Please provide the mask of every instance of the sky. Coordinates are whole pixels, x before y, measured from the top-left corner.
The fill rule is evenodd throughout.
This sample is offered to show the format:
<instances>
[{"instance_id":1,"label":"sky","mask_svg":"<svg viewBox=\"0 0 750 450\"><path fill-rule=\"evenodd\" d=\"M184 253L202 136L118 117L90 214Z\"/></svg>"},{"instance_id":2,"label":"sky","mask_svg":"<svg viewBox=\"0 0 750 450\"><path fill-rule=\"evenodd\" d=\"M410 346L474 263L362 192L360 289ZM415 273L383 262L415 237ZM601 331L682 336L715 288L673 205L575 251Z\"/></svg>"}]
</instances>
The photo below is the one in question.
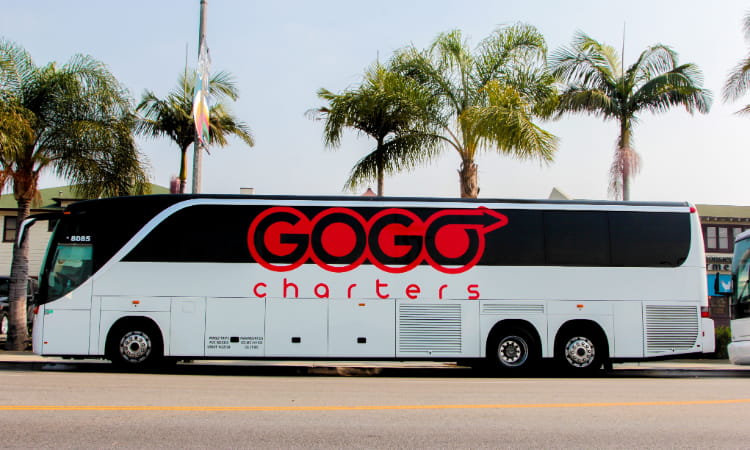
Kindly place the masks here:
<instances>
[{"instance_id":1,"label":"sky","mask_svg":"<svg viewBox=\"0 0 750 450\"><path fill-rule=\"evenodd\" d=\"M544 35L550 51L569 44L577 30L624 52L625 65L631 64L646 47L659 43L671 46L684 62L696 63L704 74L704 86L713 92L714 102L709 115L690 115L681 108L657 115L642 112L634 132L634 144L642 159L642 170L632 181L631 199L647 201L686 201L705 204L750 205L750 189L741 187L750 165L750 117L734 113L750 101L750 96L729 104L722 102L721 89L729 72L750 50L742 31L742 19L750 9L750 2L724 0L708 5L705 1L687 0L677 3L657 0L608 1L478 0L381 0L375 3L344 0L290 1L207 0L207 40L212 60L211 71L230 71L240 91L240 98L229 106L237 118L248 124L257 143L252 149L235 138L224 148L211 148L203 163L203 193L239 193L240 187L253 187L257 194L340 195L351 168L375 146L371 139L348 131L338 149L326 149L322 139L323 123L309 118L305 112L325 104L315 94L321 87L337 93L357 86L368 66L409 45L424 49L440 33L458 28L474 47L499 26L520 22L534 25ZM196 66L200 0L118 1L86 0L1 0L0 36L23 46L39 66L52 61L64 63L77 53L88 54L106 63L137 103L147 88L163 98L174 86L186 64ZM554 162L521 161L490 151L478 156L480 198L546 198L555 187L574 199L608 199L608 174L618 133L617 123L578 114L540 124L560 139ZM459 196L459 157L449 148L425 167L385 178L385 195L452 197ZM148 159L152 182L166 187L179 170L179 148L170 139L139 139L139 148ZM66 182L46 174L39 183L42 188L58 186Z\"/></svg>"}]
</instances>

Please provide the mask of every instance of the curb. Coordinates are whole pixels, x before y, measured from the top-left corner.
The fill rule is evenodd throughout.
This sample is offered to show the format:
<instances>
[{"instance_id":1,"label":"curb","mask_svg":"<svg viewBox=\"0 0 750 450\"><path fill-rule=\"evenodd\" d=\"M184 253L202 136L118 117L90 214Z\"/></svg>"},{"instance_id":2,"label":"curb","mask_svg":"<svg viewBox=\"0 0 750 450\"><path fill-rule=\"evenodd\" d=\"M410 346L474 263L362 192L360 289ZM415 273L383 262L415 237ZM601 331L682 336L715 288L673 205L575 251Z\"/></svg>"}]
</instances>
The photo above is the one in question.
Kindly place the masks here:
<instances>
[{"instance_id":1,"label":"curb","mask_svg":"<svg viewBox=\"0 0 750 450\"><path fill-rule=\"evenodd\" d=\"M261 360L198 360L179 365L192 366L275 367L294 367L300 369L305 369L311 373L323 375L344 375L350 372L368 373L374 375L381 373L385 369L406 369L453 370L466 368L453 363L425 361L359 361ZM750 366L733 365L727 360L691 359L674 360L630 362L614 364L614 372L623 371L698 371L702 372L715 371L723 371L750 372ZM108 361L97 359L76 359L56 357L44 357L28 352L0 351L0 363L11 364L33 363L42 365L55 364L108 364Z\"/></svg>"}]
</instances>

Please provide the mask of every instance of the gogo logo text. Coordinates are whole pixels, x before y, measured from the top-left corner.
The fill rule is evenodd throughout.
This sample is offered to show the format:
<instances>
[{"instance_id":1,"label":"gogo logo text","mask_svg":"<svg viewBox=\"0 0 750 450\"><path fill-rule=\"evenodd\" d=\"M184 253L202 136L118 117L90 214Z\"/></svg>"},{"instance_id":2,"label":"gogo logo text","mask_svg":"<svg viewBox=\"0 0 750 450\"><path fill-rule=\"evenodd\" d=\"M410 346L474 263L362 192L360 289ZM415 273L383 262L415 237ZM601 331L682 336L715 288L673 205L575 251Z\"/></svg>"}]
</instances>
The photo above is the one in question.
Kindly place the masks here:
<instances>
[{"instance_id":1,"label":"gogo logo text","mask_svg":"<svg viewBox=\"0 0 750 450\"><path fill-rule=\"evenodd\" d=\"M327 208L310 218L294 207L274 207L264 211L253 220L248 231L248 247L254 259L266 269L279 272L290 271L309 261L330 272L345 272L355 269L366 261L389 273L401 273L409 271L424 261L440 272L452 274L465 272L477 264L485 249L485 235L508 224L507 216L484 207L473 209L439 210L423 220L407 209L392 208L379 211L367 221L355 210L343 207Z\"/></svg>"}]
</instances>

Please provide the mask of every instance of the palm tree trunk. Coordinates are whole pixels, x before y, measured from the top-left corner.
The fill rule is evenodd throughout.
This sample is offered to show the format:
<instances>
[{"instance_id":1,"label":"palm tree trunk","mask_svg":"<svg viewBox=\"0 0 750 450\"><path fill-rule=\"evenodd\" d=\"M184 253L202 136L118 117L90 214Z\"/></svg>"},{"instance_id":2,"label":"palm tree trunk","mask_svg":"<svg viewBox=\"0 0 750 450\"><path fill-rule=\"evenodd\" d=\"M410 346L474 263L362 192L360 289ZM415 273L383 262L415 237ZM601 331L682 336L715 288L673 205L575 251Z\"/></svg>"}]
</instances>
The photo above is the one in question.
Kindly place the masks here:
<instances>
[{"instance_id":1,"label":"palm tree trunk","mask_svg":"<svg viewBox=\"0 0 750 450\"><path fill-rule=\"evenodd\" d=\"M382 155L382 151L378 151L378 155L377 170L377 196L381 198L384 194L384 172L383 168L384 164ZM378 150L382 147L382 140L378 139Z\"/></svg>"},{"instance_id":2,"label":"palm tree trunk","mask_svg":"<svg viewBox=\"0 0 750 450\"><path fill-rule=\"evenodd\" d=\"M180 182L180 188L179 193L184 194L186 189L187 179L187 147L181 149L181 161L179 178Z\"/></svg>"},{"instance_id":3,"label":"palm tree trunk","mask_svg":"<svg viewBox=\"0 0 750 450\"><path fill-rule=\"evenodd\" d=\"M463 160L459 171L461 195L461 198L477 198L479 193L478 180L478 167L473 160Z\"/></svg>"},{"instance_id":4,"label":"palm tree trunk","mask_svg":"<svg viewBox=\"0 0 750 450\"><path fill-rule=\"evenodd\" d=\"M29 240L27 236L19 245L14 245L12 254L11 277L9 296L10 314L8 335L6 345L6 349L10 351L24 351L29 343L29 338L27 326L27 300L26 296L28 279L28 262ZM31 199L18 199L17 231L16 244L20 236L21 226L30 213Z\"/></svg>"},{"instance_id":5,"label":"palm tree trunk","mask_svg":"<svg viewBox=\"0 0 750 450\"><path fill-rule=\"evenodd\" d=\"M628 201L630 198L630 182L632 162L631 157L632 152L630 147L631 135L630 122L626 120L621 122L620 145L620 151L625 153L623 155L622 174L622 197L623 201Z\"/></svg>"}]
</instances>

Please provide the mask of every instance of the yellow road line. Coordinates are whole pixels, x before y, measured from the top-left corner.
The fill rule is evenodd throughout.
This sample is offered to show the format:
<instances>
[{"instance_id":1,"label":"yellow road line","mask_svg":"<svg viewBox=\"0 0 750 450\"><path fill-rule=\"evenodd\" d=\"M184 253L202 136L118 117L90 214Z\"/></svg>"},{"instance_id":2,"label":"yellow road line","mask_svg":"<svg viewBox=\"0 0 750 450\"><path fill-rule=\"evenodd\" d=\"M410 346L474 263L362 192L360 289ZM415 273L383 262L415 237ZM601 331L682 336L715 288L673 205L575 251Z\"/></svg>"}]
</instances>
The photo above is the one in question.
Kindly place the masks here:
<instances>
[{"instance_id":1,"label":"yellow road line","mask_svg":"<svg viewBox=\"0 0 750 450\"><path fill-rule=\"evenodd\" d=\"M569 403L513 404L417 405L384 405L362 406L136 406L61 405L0 405L0 411L173 411L196 412L251 412L264 411L268 412L291 411L374 411L397 410L439 410L462 409L530 409L553 408L586 408L609 407L658 406L677 406L739 404L750 403L750 399L730 399L725 400L667 401L621 402Z\"/></svg>"}]
</instances>

